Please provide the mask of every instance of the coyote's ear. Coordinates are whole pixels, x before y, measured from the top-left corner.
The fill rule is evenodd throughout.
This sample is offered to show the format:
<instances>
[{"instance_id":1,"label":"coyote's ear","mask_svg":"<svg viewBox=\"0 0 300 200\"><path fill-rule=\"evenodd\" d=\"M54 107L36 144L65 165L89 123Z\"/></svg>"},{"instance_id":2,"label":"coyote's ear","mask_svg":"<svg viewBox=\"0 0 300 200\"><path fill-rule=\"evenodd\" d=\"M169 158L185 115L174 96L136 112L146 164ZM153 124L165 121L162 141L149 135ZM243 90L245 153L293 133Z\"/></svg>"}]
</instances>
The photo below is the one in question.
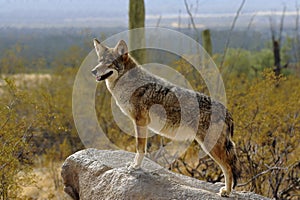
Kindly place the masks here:
<instances>
[{"instance_id":1,"label":"coyote's ear","mask_svg":"<svg viewBox=\"0 0 300 200\"><path fill-rule=\"evenodd\" d=\"M124 40L120 40L116 46L115 47L115 52L120 56L121 56L126 59L128 55L128 48L126 42Z\"/></svg>"},{"instance_id":2,"label":"coyote's ear","mask_svg":"<svg viewBox=\"0 0 300 200\"><path fill-rule=\"evenodd\" d=\"M101 44L95 37L93 41L94 42L94 46L98 57L100 57L103 52L106 48L106 47Z\"/></svg>"}]
</instances>

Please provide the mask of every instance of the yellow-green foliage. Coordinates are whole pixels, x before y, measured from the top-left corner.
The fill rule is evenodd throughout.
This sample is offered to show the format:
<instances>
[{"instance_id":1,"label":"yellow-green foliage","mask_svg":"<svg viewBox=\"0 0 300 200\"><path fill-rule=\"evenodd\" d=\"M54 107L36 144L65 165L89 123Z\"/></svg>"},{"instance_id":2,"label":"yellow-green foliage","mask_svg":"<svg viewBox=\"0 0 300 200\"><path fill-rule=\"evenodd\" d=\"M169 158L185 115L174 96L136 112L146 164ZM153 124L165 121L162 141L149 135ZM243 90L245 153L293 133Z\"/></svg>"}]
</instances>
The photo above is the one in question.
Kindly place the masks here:
<instances>
[{"instance_id":1,"label":"yellow-green foliage","mask_svg":"<svg viewBox=\"0 0 300 200\"><path fill-rule=\"evenodd\" d=\"M246 188L267 196L284 199L293 198L298 198L292 195L299 195L299 189L300 179L299 181L300 163L299 159L300 151L299 145L300 135L300 80L292 76L284 77L276 77L271 70L265 70L262 77L251 80L243 78L238 79L234 78L227 82L227 88L228 106L233 115L235 123L235 140L240 159L243 164L243 182L250 180L260 173L265 173L249 182Z\"/></svg>"},{"instance_id":2,"label":"yellow-green foliage","mask_svg":"<svg viewBox=\"0 0 300 200\"><path fill-rule=\"evenodd\" d=\"M51 75L51 80L45 82L37 87L34 91L30 91L33 93L36 100L36 106L38 110L37 116L35 117L39 119L40 124L36 133L36 137L37 141L42 142L42 146L40 150L44 153L46 149L50 148L54 145L57 150L59 149L59 145L63 143L66 137L68 140L68 144L70 147L72 152L81 148L82 148L80 140L78 137L76 129L74 123L72 113L72 93L73 81L75 76L76 70L69 68L65 69L67 70L61 71L61 75ZM57 157L57 160L67 157L66 153L64 157ZM66 151L69 151L69 146Z\"/></svg>"},{"instance_id":3,"label":"yellow-green foliage","mask_svg":"<svg viewBox=\"0 0 300 200\"><path fill-rule=\"evenodd\" d=\"M30 150L29 142L32 138L32 134L31 130L34 125L35 127L35 119L30 117L35 111L29 95L17 89L13 82L6 78L6 87L1 89L2 93L7 92L4 99L1 95L0 108L0 199L8 199L17 198L21 190L20 185L32 182L32 178L29 173L31 168L30 166L32 154ZM26 111L18 112L19 108L25 107L31 108L31 112L27 113Z\"/></svg>"},{"instance_id":4,"label":"yellow-green foliage","mask_svg":"<svg viewBox=\"0 0 300 200\"><path fill-rule=\"evenodd\" d=\"M234 139L236 145L238 156L242 165L242 176L239 182L238 190L253 191L262 195L278 199L297 199L300 195L299 191L300 185L300 149L299 145L300 139L300 79L293 76L284 76L276 77L271 69L267 69L255 78L250 79L243 74L236 75L232 74L227 75L228 79L225 80L228 108L233 115L235 124ZM173 164L172 170L197 178L213 182L219 181L223 179L222 173L215 163L207 157L198 162L196 155L199 149L193 144L188 150L186 154Z\"/></svg>"},{"instance_id":5,"label":"yellow-green foliage","mask_svg":"<svg viewBox=\"0 0 300 200\"><path fill-rule=\"evenodd\" d=\"M21 73L25 71L25 60L23 56L21 54L23 48L24 48L23 46L19 44L15 44L14 46L9 49L5 52L3 57L0 60L0 72L3 73L8 74L17 73ZM13 66L15 67L10 67Z\"/></svg>"},{"instance_id":6,"label":"yellow-green foliage","mask_svg":"<svg viewBox=\"0 0 300 200\"><path fill-rule=\"evenodd\" d=\"M72 98L72 89L75 70L69 69L62 72L61 75L51 75L50 80L46 79L38 81L34 75L34 80L23 80L25 75L11 76L5 80L1 79L1 83L0 91L1 95L0 106L0 166L0 199L7 199L20 197L21 186L25 186L29 184L32 179L28 173L34 162L34 158L40 157L44 154L46 154L43 164L51 170L58 167L53 164L64 159L72 153L82 147L80 140L77 135L72 116L72 110L71 106ZM58 184L59 174L53 173L53 180L56 187Z\"/></svg>"}]
</instances>

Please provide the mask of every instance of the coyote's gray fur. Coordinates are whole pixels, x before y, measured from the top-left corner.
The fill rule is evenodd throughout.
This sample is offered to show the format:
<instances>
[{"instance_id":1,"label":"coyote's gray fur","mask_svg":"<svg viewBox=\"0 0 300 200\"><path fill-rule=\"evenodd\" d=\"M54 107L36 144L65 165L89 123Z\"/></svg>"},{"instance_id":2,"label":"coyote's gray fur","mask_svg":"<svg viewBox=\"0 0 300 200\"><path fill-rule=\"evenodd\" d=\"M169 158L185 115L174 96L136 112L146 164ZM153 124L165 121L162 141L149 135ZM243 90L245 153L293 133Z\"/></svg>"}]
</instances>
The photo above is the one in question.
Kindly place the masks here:
<instances>
[{"instance_id":1,"label":"coyote's gray fur","mask_svg":"<svg viewBox=\"0 0 300 200\"><path fill-rule=\"evenodd\" d=\"M128 53L128 49L126 43L122 40L113 48L106 47L94 38L94 44L98 59L98 65L91 71L95 76L97 81L105 80L107 87L121 110L125 114L133 121L136 137L136 145L137 153L134 161L130 166L131 169L136 169L140 167L146 151L147 133L148 128L154 131L158 134L174 139L180 139L180 135L184 135L184 138L188 138L194 131L195 139L201 146L206 153L212 157L221 168L225 177L225 187L220 190L221 196L227 196L231 193L232 187L236 186L237 180L240 174L240 168L234 145L231 139L233 132L233 120L230 114L224 106L220 103L203 94L177 86L151 73L141 67ZM209 150L204 142L209 126L220 123L221 121L224 125L215 145ZM165 111L162 116L160 109L150 109L154 105L160 105ZM184 132L179 134L173 134L180 126L184 126Z\"/></svg>"}]
</instances>

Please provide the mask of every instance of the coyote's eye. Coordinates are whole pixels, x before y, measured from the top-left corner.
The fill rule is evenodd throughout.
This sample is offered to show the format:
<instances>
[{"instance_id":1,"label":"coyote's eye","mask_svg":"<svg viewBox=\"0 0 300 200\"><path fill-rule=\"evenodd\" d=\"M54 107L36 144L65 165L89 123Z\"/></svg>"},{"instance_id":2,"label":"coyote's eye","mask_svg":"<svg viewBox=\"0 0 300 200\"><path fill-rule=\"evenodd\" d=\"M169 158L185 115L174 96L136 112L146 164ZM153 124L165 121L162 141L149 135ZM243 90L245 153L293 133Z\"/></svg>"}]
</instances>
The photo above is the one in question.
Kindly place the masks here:
<instances>
[{"instance_id":1,"label":"coyote's eye","mask_svg":"<svg viewBox=\"0 0 300 200\"><path fill-rule=\"evenodd\" d=\"M98 57L98 61L99 63L104 61L104 57L102 55L99 59Z\"/></svg>"},{"instance_id":2,"label":"coyote's eye","mask_svg":"<svg viewBox=\"0 0 300 200\"><path fill-rule=\"evenodd\" d=\"M112 63L108 63L107 66L107 68L112 68L113 66L113 64Z\"/></svg>"}]
</instances>

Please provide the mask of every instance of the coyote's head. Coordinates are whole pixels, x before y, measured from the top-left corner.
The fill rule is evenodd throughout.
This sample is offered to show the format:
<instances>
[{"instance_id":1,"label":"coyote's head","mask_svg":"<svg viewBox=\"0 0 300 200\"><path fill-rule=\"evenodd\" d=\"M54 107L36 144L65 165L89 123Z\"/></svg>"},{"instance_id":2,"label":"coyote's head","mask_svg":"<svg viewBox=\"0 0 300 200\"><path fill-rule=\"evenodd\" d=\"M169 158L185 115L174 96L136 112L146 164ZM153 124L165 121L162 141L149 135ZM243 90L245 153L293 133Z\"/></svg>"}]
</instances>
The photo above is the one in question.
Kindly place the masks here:
<instances>
[{"instance_id":1,"label":"coyote's head","mask_svg":"<svg viewBox=\"0 0 300 200\"><path fill-rule=\"evenodd\" d=\"M118 43L114 48L110 48L102 44L96 39L94 39L94 45L98 59L98 65L92 70L92 74L95 76L97 81L101 81L107 79L116 79L116 77L120 76L120 74L124 73L124 67L125 69L124 63L128 58L128 49L126 44L125 41L121 40Z\"/></svg>"}]
</instances>

